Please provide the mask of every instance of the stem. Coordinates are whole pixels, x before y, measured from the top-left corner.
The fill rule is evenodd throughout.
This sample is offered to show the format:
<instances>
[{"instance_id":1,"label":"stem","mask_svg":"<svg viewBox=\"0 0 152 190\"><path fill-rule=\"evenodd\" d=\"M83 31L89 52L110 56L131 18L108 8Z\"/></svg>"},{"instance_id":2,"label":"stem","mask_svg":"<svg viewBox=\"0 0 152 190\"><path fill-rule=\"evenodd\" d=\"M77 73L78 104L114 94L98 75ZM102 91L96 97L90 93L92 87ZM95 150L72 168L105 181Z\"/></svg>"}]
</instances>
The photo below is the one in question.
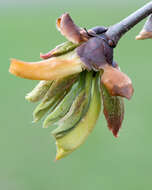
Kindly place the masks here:
<instances>
[{"instance_id":1,"label":"stem","mask_svg":"<svg viewBox=\"0 0 152 190\"><path fill-rule=\"evenodd\" d=\"M110 39L108 40L112 40L113 44L113 46L116 46L120 38L133 27L137 24L142 20L148 16L152 13L152 1L150 2L141 8L137 10L137 11L133 13L129 16L118 23L110 27L106 33L106 36Z\"/></svg>"}]
</instances>

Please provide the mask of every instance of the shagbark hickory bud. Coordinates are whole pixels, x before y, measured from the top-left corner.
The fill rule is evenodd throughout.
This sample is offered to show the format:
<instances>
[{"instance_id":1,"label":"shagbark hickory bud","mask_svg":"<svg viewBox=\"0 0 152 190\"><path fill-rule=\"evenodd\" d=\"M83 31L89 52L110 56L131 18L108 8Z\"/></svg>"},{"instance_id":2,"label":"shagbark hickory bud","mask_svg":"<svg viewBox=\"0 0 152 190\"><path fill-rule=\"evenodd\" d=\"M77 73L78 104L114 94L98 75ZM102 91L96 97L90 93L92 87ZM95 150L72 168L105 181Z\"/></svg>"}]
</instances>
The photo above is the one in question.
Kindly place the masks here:
<instances>
[{"instance_id":1,"label":"shagbark hickory bud","mask_svg":"<svg viewBox=\"0 0 152 190\"><path fill-rule=\"evenodd\" d=\"M96 27L88 31L75 25L69 14L65 13L61 17L57 19L57 27L61 33L63 35L69 40L45 54L41 54L40 57L44 60L36 62L26 62L14 59L12 59L9 71L16 76L33 80L43 80L33 91L26 96L29 101L34 102L41 100L40 104L35 108L33 115L34 122L39 121L47 113L49 113L43 124L43 127L47 127L50 125L56 125L58 126L52 133L56 140L57 150L56 160L60 159L72 152L81 145L91 132L95 125L100 113L101 105L104 105L104 112L109 128L116 137L122 124L124 112L123 97L130 99L133 93L132 83L128 76L119 71L119 67L116 62L113 61L113 42L108 39L105 33L108 29L104 27Z\"/></svg>"}]
</instances>

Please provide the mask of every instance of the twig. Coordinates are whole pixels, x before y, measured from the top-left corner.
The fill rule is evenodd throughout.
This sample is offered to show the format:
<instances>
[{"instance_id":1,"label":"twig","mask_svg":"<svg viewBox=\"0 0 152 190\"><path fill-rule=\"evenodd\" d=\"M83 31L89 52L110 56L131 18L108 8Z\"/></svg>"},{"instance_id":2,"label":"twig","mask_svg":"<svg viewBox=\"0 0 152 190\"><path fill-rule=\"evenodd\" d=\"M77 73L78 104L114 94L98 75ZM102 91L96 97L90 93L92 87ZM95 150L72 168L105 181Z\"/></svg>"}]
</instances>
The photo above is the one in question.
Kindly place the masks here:
<instances>
[{"instance_id":1,"label":"twig","mask_svg":"<svg viewBox=\"0 0 152 190\"><path fill-rule=\"evenodd\" d=\"M109 28L107 32L106 31L106 35L109 39L113 46L116 46L120 38L128 31L142 20L148 16L152 13L152 1L150 2L141 8L137 10L137 11L133 13L129 16L118 23L110 27Z\"/></svg>"}]
</instances>

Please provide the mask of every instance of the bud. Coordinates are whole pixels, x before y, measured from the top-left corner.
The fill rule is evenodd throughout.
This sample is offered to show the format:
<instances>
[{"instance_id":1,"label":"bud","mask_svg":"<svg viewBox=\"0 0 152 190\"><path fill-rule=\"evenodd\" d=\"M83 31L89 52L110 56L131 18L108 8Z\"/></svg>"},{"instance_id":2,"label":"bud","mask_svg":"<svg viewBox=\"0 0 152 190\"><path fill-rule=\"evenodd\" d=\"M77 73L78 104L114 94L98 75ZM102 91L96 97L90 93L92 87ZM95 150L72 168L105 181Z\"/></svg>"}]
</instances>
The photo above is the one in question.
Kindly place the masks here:
<instances>
[{"instance_id":1,"label":"bud","mask_svg":"<svg viewBox=\"0 0 152 190\"><path fill-rule=\"evenodd\" d=\"M145 24L143 27L143 28L139 34L140 35L136 36L136 40L138 40L151 39L152 37L152 15L150 15Z\"/></svg>"},{"instance_id":2,"label":"bud","mask_svg":"<svg viewBox=\"0 0 152 190\"><path fill-rule=\"evenodd\" d=\"M47 113L49 113L43 124L43 127L48 127L53 125L58 126L52 133L56 141L57 151L56 160L60 159L69 154L79 147L86 139L93 129L99 116L103 99L104 113L109 128L116 137L117 135L122 123L124 115L124 105L122 97L131 98L133 94L133 90L132 83L128 76L121 72L118 65L113 60L113 43L106 35L107 28L103 27L95 27L90 30L82 29L75 25L69 14L65 13L59 18L58 18L56 23L58 30L69 40L45 54L40 54L40 57L45 60L34 62L26 62L14 59L12 59L9 71L13 74L22 78L34 80L42 80L31 93L26 96L26 99L33 102L43 99L33 112L33 116L34 122L38 121Z\"/></svg>"}]
</instances>

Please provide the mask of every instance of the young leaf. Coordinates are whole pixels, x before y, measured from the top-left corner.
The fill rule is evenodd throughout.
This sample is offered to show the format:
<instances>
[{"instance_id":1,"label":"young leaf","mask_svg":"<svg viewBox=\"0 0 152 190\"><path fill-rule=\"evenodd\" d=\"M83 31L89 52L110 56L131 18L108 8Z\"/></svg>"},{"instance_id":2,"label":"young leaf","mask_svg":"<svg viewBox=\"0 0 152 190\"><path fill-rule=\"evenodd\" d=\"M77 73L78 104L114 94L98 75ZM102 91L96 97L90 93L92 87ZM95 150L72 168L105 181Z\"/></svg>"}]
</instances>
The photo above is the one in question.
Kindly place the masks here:
<instances>
[{"instance_id":1,"label":"young leaf","mask_svg":"<svg viewBox=\"0 0 152 190\"><path fill-rule=\"evenodd\" d=\"M112 132L115 137L117 137L119 130L121 127L122 122L124 117L124 102L122 97L115 96L111 96L106 88L102 83L101 86L101 90L103 99L104 111L103 110L106 119L107 121L108 127Z\"/></svg>"}]
</instances>

